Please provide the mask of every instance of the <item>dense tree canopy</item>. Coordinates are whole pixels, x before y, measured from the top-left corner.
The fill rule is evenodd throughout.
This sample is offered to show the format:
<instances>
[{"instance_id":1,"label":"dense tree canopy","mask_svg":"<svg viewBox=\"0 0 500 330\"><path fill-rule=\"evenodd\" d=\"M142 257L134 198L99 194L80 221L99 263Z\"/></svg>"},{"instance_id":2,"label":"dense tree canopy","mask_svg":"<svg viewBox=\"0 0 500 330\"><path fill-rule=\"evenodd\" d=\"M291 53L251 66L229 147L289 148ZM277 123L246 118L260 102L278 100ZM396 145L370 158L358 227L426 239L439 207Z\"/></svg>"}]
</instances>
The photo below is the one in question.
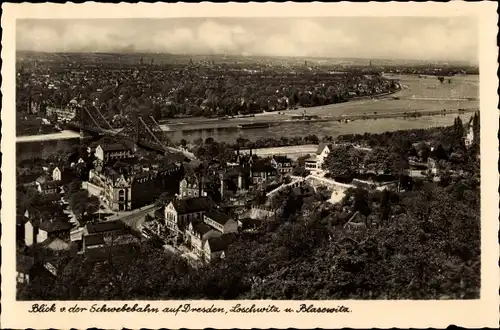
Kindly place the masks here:
<instances>
[{"instance_id":1,"label":"dense tree canopy","mask_svg":"<svg viewBox=\"0 0 500 330\"><path fill-rule=\"evenodd\" d=\"M231 245L226 258L200 268L192 268L183 260L146 245L136 248L121 259L114 254L100 261L80 256L69 260L60 275L50 285L40 286L32 285L25 289L23 298L65 299L164 299L395 299L478 298L480 284L480 203L478 178L470 177L445 186L427 182L417 190L400 193L357 190L349 193L339 205L323 204L319 199L305 200L302 207L292 193L281 203L283 211L276 219L270 220L254 234L243 234ZM367 230L361 233L352 233L342 226L356 210L369 218ZM312 206L319 202L321 207Z\"/></svg>"},{"instance_id":2,"label":"dense tree canopy","mask_svg":"<svg viewBox=\"0 0 500 330\"><path fill-rule=\"evenodd\" d=\"M328 170L332 177L338 177L351 178L359 172L360 164L362 164L364 156L364 152L350 145L334 147L332 151L328 155L323 165L324 169Z\"/></svg>"},{"instance_id":3,"label":"dense tree canopy","mask_svg":"<svg viewBox=\"0 0 500 330\"><path fill-rule=\"evenodd\" d=\"M89 195L88 190L80 189L71 194L68 202L71 209L79 221L83 221L85 219L90 217L94 214L99 211L100 202L98 197Z\"/></svg>"}]
</instances>

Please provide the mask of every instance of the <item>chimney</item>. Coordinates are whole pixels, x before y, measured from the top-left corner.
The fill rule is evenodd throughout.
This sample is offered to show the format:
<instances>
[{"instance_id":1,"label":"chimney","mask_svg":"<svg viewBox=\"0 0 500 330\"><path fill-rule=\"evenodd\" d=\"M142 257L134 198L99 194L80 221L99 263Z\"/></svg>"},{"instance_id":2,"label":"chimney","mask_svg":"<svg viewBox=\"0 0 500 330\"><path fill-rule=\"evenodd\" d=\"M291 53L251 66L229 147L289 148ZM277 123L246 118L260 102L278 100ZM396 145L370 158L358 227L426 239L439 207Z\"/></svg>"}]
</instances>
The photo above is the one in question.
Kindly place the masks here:
<instances>
[{"instance_id":1,"label":"chimney","mask_svg":"<svg viewBox=\"0 0 500 330\"><path fill-rule=\"evenodd\" d=\"M243 176L241 172L240 172L238 176L238 188L239 190L243 190L244 189L243 186Z\"/></svg>"},{"instance_id":2,"label":"chimney","mask_svg":"<svg viewBox=\"0 0 500 330\"><path fill-rule=\"evenodd\" d=\"M221 200L225 199L224 198L224 178L223 174L221 174L220 179L220 188Z\"/></svg>"},{"instance_id":3,"label":"chimney","mask_svg":"<svg viewBox=\"0 0 500 330\"><path fill-rule=\"evenodd\" d=\"M201 197L203 196L203 191L204 177L205 176L201 175L201 179L199 180L198 181L198 188L199 192L198 196Z\"/></svg>"}]
</instances>

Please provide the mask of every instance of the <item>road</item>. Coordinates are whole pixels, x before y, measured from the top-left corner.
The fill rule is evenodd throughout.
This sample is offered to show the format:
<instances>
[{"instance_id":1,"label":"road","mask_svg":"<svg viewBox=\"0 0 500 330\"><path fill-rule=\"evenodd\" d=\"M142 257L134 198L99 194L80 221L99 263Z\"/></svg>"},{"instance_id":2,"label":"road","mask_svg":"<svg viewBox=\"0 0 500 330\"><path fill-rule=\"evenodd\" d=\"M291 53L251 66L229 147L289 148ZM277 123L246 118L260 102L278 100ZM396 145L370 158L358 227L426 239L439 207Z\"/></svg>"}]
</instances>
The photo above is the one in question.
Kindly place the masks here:
<instances>
[{"instance_id":1,"label":"road","mask_svg":"<svg viewBox=\"0 0 500 330\"><path fill-rule=\"evenodd\" d=\"M160 206L153 205L149 205L142 208L136 210L125 212L120 212L106 219L106 221L120 220L133 229L133 230L140 231L144 222L145 218L147 214L153 215L155 211L161 208Z\"/></svg>"},{"instance_id":2,"label":"road","mask_svg":"<svg viewBox=\"0 0 500 330\"><path fill-rule=\"evenodd\" d=\"M130 211L117 212L110 210L108 206L101 199L101 204L104 208L104 213L110 213L114 214L105 219L105 221L109 221L120 220L135 230L140 230L146 214L152 214L161 207L154 205L148 205L138 209ZM102 188L87 182L82 182L82 188L85 189L92 195L99 197L102 190Z\"/></svg>"},{"instance_id":3,"label":"road","mask_svg":"<svg viewBox=\"0 0 500 330\"><path fill-rule=\"evenodd\" d=\"M99 197L101 192L103 189L103 188L88 182L82 182L82 189L84 189L88 191L88 193L94 196Z\"/></svg>"},{"instance_id":4,"label":"road","mask_svg":"<svg viewBox=\"0 0 500 330\"><path fill-rule=\"evenodd\" d=\"M28 142L45 141L54 140L58 140L71 139L78 138L81 136L77 133L69 130L64 130L57 133L45 134L26 136L16 136L16 143Z\"/></svg>"}]
</instances>

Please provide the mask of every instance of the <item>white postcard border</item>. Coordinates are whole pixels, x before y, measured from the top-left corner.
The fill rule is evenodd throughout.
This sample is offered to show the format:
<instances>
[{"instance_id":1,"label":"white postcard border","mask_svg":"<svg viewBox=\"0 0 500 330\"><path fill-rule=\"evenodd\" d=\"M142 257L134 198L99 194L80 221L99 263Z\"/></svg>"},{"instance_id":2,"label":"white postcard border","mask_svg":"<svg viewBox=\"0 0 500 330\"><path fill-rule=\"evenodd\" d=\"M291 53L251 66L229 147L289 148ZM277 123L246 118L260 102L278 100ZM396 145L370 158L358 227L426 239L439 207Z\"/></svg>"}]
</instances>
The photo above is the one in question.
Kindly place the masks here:
<instances>
[{"instance_id":1,"label":"white postcard border","mask_svg":"<svg viewBox=\"0 0 500 330\"><path fill-rule=\"evenodd\" d=\"M498 50L496 46L497 25L496 3L491 2L471 3L464 2L432 3L358 3L342 2L333 4L316 3L218 4L205 3L197 4L99 4L93 3L77 4L3 4L2 26L3 30L2 47L2 135L1 150L3 154L2 171L2 271L2 308L1 323L4 328L123 328L272 328L308 328L375 327L379 328L400 327L445 327L451 324L466 327L498 326L499 305L498 232L498 141L497 137L499 117L497 107L498 99L497 58ZM322 314L282 313L250 314L181 314L99 313L51 313L39 314L27 313L33 302L15 302L15 295L15 164L15 118L14 114L15 72L15 23L17 18L117 18L140 17L220 17L225 16L254 17L263 16L268 17L363 16L466 16L480 16L480 85L481 123L481 206L482 218L481 299L468 301L311 301L315 305L327 307L348 306L352 313ZM177 306L183 303L209 307L213 304L228 309L237 303L248 305L254 303L263 307L274 304L282 310L286 307L296 308L303 302L291 301L152 301L150 306L160 308ZM89 306L96 302L56 302L57 307ZM122 302L106 302L108 306L121 306ZM129 305L140 302L131 301Z\"/></svg>"}]
</instances>

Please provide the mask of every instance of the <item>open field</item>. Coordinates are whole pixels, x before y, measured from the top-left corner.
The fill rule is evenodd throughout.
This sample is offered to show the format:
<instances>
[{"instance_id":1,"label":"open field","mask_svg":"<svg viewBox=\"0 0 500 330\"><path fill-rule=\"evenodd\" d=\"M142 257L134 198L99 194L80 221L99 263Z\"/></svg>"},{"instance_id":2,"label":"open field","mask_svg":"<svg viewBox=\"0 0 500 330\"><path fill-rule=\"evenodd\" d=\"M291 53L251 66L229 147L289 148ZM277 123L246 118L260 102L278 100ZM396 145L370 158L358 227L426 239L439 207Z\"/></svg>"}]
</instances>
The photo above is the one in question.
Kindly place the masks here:
<instances>
[{"instance_id":1,"label":"open field","mask_svg":"<svg viewBox=\"0 0 500 330\"><path fill-rule=\"evenodd\" d=\"M398 79L402 85L408 87L397 93L394 95L403 98L412 97L445 98L479 98L479 76L465 76L445 77L443 84L438 81L437 77L433 76L403 75L400 76L394 75L389 77L394 79ZM452 83L447 83L449 78Z\"/></svg>"}]
</instances>

